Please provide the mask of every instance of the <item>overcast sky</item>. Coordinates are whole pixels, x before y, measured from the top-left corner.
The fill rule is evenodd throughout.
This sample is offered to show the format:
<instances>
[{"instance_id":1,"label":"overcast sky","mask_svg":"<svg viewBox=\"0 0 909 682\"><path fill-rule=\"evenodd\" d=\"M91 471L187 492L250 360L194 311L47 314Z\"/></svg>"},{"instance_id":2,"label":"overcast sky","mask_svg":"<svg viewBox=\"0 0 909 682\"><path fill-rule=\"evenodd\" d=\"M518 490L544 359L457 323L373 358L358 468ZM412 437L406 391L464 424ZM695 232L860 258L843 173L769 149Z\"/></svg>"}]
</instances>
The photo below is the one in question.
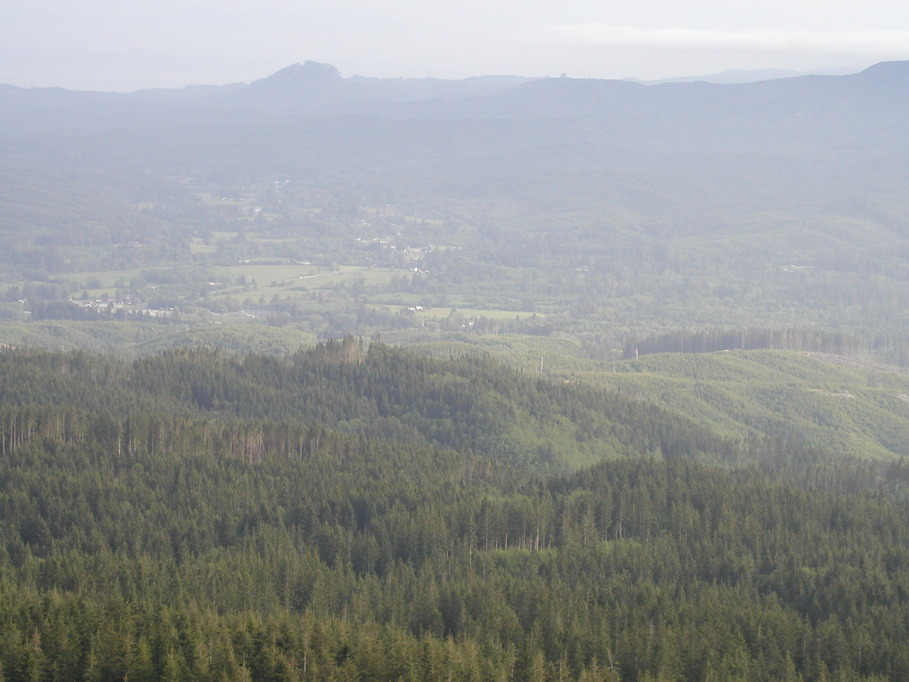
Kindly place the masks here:
<instances>
[{"instance_id":1,"label":"overcast sky","mask_svg":"<svg viewBox=\"0 0 909 682\"><path fill-rule=\"evenodd\" d=\"M721 72L731 69L787 68L800 71L836 67L864 67L882 60L909 60L909 3L892 0L686 0L639 0L635 2L508 0L179 0L0 0L0 84L128 91L152 87L180 87L191 84L249 82L294 63L313 60L334 65L345 75L459 78L491 74L653 79Z\"/></svg>"}]
</instances>

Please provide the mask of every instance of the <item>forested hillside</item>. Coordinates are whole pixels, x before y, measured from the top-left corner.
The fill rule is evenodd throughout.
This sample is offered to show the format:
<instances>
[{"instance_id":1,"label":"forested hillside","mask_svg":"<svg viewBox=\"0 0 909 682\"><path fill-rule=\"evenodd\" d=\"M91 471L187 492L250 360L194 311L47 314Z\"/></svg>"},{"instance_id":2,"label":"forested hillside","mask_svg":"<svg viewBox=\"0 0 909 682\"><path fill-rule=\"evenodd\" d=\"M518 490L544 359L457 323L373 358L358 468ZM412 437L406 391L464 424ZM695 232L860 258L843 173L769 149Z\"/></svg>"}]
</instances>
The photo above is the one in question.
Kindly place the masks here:
<instances>
[{"instance_id":1,"label":"forested hillside","mask_svg":"<svg viewBox=\"0 0 909 682\"><path fill-rule=\"evenodd\" d=\"M819 353L760 350L693 354L660 354L613 364L614 371L587 374L588 379L622 392L656 402L663 407L686 416L720 433L739 438L761 434L772 434L813 444L829 452L842 453L863 458L909 456L909 375L899 367L878 365L854 361L846 356Z\"/></svg>"},{"instance_id":2,"label":"forested hillside","mask_svg":"<svg viewBox=\"0 0 909 682\"><path fill-rule=\"evenodd\" d=\"M109 423L115 437L129 444L143 439L130 436L150 417L255 422L251 429L264 438L263 423L301 433L305 424L322 424L340 431L415 445L437 445L542 467L564 468L629 454L704 457L714 460L735 457L737 445L657 406L588 385L553 381L509 369L487 356L462 356L447 360L424 357L374 341L367 351L361 342L349 337L287 356L232 355L204 349L182 349L130 362L79 352L8 351L0 354L0 371L7 378L0 386L0 402L15 416L0 422L6 441L64 434L70 420L88 424ZM281 451L296 447L292 437Z\"/></svg>"},{"instance_id":3,"label":"forested hillside","mask_svg":"<svg viewBox=\"0 0 909 682\"><path fill-rule=\"evenodd\" d=\"M350 338L284 357L177 351L132 362L82 353L0 352L0 533L0 669L6 679L175 679L762 680L901 679L909 676L909 514L906 464L850 459L767 437L731 441L642 401L599 389L523 374L481 357L433 359Z\"/></svg>"}]
</instances>

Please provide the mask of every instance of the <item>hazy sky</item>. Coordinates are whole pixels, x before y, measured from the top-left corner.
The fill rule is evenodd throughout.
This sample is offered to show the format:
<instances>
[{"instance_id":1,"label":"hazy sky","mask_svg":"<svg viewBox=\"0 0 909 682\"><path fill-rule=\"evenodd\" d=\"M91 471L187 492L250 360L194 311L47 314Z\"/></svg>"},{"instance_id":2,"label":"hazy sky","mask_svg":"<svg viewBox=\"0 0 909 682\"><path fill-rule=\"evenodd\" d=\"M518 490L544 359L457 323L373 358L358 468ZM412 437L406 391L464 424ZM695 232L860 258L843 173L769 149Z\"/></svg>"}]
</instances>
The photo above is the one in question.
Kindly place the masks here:
<instances>
[{"instance_id":1,"label":"hazy sky","mask_svg":"<svg viewBox=\"0 0 909 682\"><path fill-rule=\"evenodd\" d=\"M0 0L0 82L23 86L59 86L77 89L132 90L151 87L179 87L190 84L248 82L296 62L311 60L330 63L346 75L461 78L474 75L501 74L650 79L721 72L730 69L863 67L882 60L909 60L909 3L892 0L686 0L639 0L635 2L507 0L252 0Z\"/></svg>"}]
</instances>

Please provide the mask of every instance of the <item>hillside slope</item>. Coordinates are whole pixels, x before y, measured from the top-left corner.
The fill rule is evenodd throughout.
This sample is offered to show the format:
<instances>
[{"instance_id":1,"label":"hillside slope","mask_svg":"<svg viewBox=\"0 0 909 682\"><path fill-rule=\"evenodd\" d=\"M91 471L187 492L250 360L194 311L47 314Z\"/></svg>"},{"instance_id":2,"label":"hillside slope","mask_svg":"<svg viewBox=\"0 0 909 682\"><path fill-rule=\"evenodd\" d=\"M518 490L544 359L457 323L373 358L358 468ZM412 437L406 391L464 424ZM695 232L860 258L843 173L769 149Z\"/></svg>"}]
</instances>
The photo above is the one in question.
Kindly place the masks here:
<instances>
[{"instance_id":1,"label":"hillside slope","mask_svg":"<svg viewBox=\"0 0 909 682\"><path fill-rule=\"evenodd\" d=\"M832 363L806 353L775 351L729 351L719 353L655 355L617 363L614 372L604 372L591 379L622 392L649 400L729 436L764 434L797 439L828 450L860 457L888 457L909 455L909 374L902 370L867 369Z\"/></svg>"}]
</instances>

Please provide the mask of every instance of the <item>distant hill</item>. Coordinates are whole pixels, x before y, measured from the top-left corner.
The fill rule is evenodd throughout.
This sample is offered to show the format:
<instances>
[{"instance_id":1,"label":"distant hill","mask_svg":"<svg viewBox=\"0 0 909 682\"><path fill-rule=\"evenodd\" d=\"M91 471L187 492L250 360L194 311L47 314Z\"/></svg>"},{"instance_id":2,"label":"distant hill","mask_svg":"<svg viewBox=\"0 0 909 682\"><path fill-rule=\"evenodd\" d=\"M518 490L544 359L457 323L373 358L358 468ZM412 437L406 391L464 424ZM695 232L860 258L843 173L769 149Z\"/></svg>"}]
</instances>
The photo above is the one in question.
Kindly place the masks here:
<instances>
[{"instance_id":1,"label":"distant hill","mask_svg":"<svg viewBox=\"0 0 909 682\"><path fill-rule=\"evenodd\" d=\"M807 76L733 85L698 82L648 85L618 81L562 78L529 80L502 76L462 80L342 78L335 68L310 62L289 67L248 85L118 94L11 88L0 91L0 164L89 164L106 167L139 166L177 175L245 168L303 169L313 161L322 169L379 166L411 167L423 157L457 172L464 163L486 169L536 166L550 170L565 166L601 166L608 157L621 153L624 167L651 161L653 153L670 155L659 166L678 161L678 153L777 154L800 160L831 153L851 159L879 152L891 155L909 144L909 128L903 124L909 97L909 61L880 64L850 76ZM492 167L486 157L497 157Z\"/></svg>"},{"instance_id":2,"label":"distant hill","mask_svg":"<svg viewBox=\"0 0 909 682\"><path fill-rule=\"evenodd\" d=\"M852 74L857 72L861 69L845 68L839 69L821 69L804 72L788 69L769 69L747 70L739 69L729 70L718 73L694 76L686 76L648 81L637 81L652 85L671 83L705 82L726 84L745 83L813 75L839 76Z\"/></svg>"},{"instance_id":3,"label":"distant hill","mask_svg":"<svg viewBox=\"0 0 909 682\"><path fill-rule=\"evenodd\" d=\"M0 87L0 115L8 126L7 134L39 131L38 124L105 126L124 113L141 114L137 123L149 123L143 113L210 115L213 110L229 111L238 116L250 108L278 115L293 112L318 116L351 115L416 118L522 118L635 115L645 121L660 121L659 114L675 114L678 106L683 114L715 116L719 113L764 116L776 105L787 103L777 114L824 112L831 117L850 113L841 109L848 102L861 103L861 110L850 112L872 116L876 109L906 102L905 87L909 62L880 63L857 74L842 76L800 76L778 72L732 72L688 79L673 79L645 85L626 81L562 78L532 79L508 76L487 76L461 80L342 77L335 67L310 61L290 66L253 83L222 86L195 86L177 90L148 90L125 94L70 91L56 88L34 88ZM63 107L66 114L47 119L51 109ZM871 95L871 99L855 100L856 94ZM17 131L16 124L31 124Z\"/></svg>"},{"instance_id":4,"label":"distant hill","mask_svg":"<svg viewBox=\"0 0 909 682\"><path fill-rule=\"evenodd\" d=\"M401 173L425 176L428 162L434 175L444 165L448 184L462 172L519 174L532 167L541 178L566 167L599 174L610 165L626 175L637 167L652 167L659 173L680 164L697 183L702 174L694 171L709 153L711 163L726 163L734 155L753 155L736 170L742 186L775 181L773 175L754 176L755 160L778 154L786 164L836 160L851 164L873 154L903 154L909 138L903 115L909 102L909 62L883 63L849 76L807 76L733 85L698 82L651 85L605 80L492 77L461 80L344 78L331 66L309 62L295 65L247 85L145 91L128 94L75 92L58 89L0 89L0 164L93 166L111 169L138 167L170 175L270 171L284 173L379 168L402 181ZM848 175L861 183L863 175L851 167ZM654 196L649 204L664 204L664 197ZM697 192L684 194L704 202Z\"/></svg>"}]
</instances>

